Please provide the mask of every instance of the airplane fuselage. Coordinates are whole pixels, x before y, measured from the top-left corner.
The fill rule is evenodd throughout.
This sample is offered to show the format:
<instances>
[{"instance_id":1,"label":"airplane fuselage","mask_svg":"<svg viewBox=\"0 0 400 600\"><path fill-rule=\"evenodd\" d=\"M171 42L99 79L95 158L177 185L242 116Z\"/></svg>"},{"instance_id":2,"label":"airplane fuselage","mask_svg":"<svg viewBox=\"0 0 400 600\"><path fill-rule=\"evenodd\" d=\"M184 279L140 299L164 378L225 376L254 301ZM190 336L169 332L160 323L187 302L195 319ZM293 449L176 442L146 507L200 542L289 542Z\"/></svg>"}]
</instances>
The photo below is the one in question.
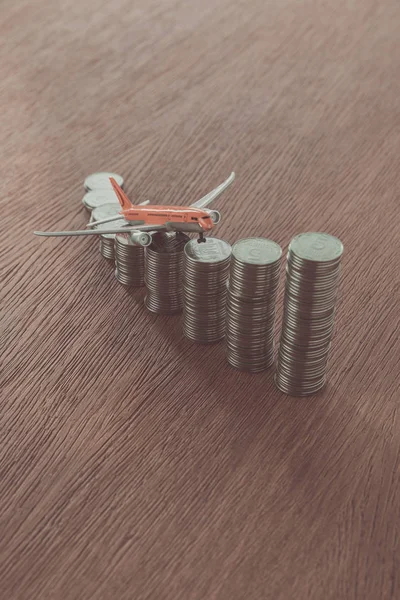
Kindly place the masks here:
<instances>
[{"instance_id":1,"label":"airplane fuselage","mask_svg":"<svg viewBox=\"0 0 400 600\"><path fill-rule=\"evenodd\" d=\"M130 208L121 210L121 214L128 222L140 225L167 225L172 229L179 231L192 231L196 232L209 231L213 228L213 222L209 213L206 211L193 207L166 206L154 205L148 205L144 206L133 206Z\"/></svg>"}]
</instances>

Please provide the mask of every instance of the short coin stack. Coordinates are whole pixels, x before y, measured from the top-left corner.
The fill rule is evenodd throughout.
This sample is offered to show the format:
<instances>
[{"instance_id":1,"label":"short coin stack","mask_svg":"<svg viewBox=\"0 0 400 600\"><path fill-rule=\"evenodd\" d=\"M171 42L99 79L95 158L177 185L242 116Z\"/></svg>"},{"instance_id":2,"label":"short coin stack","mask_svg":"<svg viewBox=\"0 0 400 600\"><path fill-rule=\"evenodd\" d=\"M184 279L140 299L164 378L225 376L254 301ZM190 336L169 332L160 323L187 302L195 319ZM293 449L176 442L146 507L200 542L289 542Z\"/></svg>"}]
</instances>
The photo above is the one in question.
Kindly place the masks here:
<instances>
[{"instance_id":1,"label":"short coin stack","mask_svg":"<svg viewBox=\"0 0 400 600\"><path fill-rule=\"evenodd\" d=\"M226 350L228 363L232 366L242 370L257 372L266 369L272 365L274 360L274 330L276 299L279 280L282 251L281 247L273 241L263 238L249 238L240 240L233 245L228 292L226 320Z\"/></svg>"},{"instance_id":2,"label":"short coin stack","mask_svg":"<svg viewBox=\"0 0 400 600\"><path fill-rule=\"evenodd\" d=\"M117 198L115 193L113 189L103 189L99 190L93 190L86 193L83 198L82 202L85 208L90 212L97 208L106 204L114 203L120 206Z\"/></svg>"},{"instance_id":3,"label":"short coin stack","mask_svg":"<svg viewBox=\"0 0 400 600\"><path fill-rule=\"evenodd\" d=\"M185 246L190 238L186 235L181 233L167 232L160 232L153 235L153 240L151 245L147 249L145 261L145 281L147 289L147 294L145 300L145 306L152 312L159 314L172 314L179 313L183 308L182 285L183 251Z\"/></svg>"},{"instance_id":4,"label":"short coin stack","mask_svg":"<svg viewBox=\"0 0 400 600\"><path fill-rule=\"evenodd\" d=\"M207 238L206 243L200 243L196 240L192 240L185 246L184 257L183 282L184 309L183 318L183 332L187 338L200 343L210 343L220 341L225 336L225 323L227 284L231 254L231 246L225 241L215 238Z\"/></svg>"},{"instance_id":5,"label":"short coin stack","mask_svg":"<svg viewBox=\"0 0 400 600\"><path fill-rule=\"evenodd\" d=\"M144 247L133 242L129 234L119 233L115 235L115 276L118 282L125 286L140 287L144 285L144 259L145 251Z\"/></svg>"},{"instance_id":6,"label":"short coin stack","mask_svg":"<svg viewBox=\"0 0 400 600\"><path fill-rule=\"evenodd\" d=\"M87 191L98 190L113 190L110 180L111 176L121 188L124 184L123 177L118 174L110 172L98 172L90 175L86 177L84 182L84 186Z\"/></svg>"},{"instance_id":7,"label":"short coin stack","mask_svg":"<svg viewBox=\"0 0 400 600\"><path fill-rule=\"evenodd\" d=\"M340 271L340 263L343 247L339 239L325 233L304 233L295 237L290 244L287 258L286 279L283 322L275 381L278 388L285 393L295 396L311 395L325 386L327 362L334 323L335 304Z\"/></svg>"},{"instance_id":8,"label":"short coin stack","mask_svg":"<svg viewBox=\"0 0 400 600\"><path fill-rule=\"evenodd\" d=\"M91 215L90 221L99 221L111 217L117 216L121 209L120 205L115 203L108 203L93 209ZM108 260L114 260L114 246L115 234L104 234L100 236L100 242L99 246L101 255ZM120 227L127 223L125 221L121 216L121 220L113 221L112 224L113 227ZM110 229L110 223L105 223L95 226L96 229Z\"/></svg>"},{"instance_id":9,"label":"short coin stack","mask_svg":"<svg viewBox=\"0 0 400 600\"><path fill-rule=\"evenodd\" d=\"M119 205L119 203L110 181L110 177L113 177L118 184L122 187L124 182L123 177L115 173L107 172L98 172L87 176L84 182L84 186L87 192L83 198L82 202L86 209L90 212L97 208L106 204L114 203Z\"/></svg>"}]
</instances>

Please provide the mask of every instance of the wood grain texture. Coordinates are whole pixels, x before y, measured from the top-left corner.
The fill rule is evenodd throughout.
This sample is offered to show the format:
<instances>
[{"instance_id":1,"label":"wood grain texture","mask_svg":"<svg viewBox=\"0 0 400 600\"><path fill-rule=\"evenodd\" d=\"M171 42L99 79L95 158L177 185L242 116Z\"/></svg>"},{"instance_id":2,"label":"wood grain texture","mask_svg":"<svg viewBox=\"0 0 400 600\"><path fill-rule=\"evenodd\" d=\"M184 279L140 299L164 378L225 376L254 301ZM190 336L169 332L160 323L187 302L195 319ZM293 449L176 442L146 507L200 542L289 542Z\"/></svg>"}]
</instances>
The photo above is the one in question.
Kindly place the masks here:
<instances>
[{"instance_id":1,"label":"wood grain texture","mask_svg":"<svg viewBox=\"0 0 400 600\"><path fill-rule=\"evenodd\" d=\"M279 0L177 0L53 1L2 0L0 25L1 147L1 295L0 599L17 600L203 600L383 600L400 598L399 531L400 508L399 329L400 65L400 6L398 0ZM217 205L224 217L217 234L230 242L255 234L272 238L285 248L297 232L325 230L343 239L345 254L340 302L326 390L316 397L303 400L285 397L274 388L272 371L255 376L236 372L225 363L223 345L201 348L182 338L179 318L154 317L143 309L143 291L130 293L118 285L92 239L36 239L33 229L78 229L87 221L81 203L83 178L90 172L107 169L123 173L131 199L170 203L197 199L235 170L238 179Z\"/></svg>"}]
</instances>

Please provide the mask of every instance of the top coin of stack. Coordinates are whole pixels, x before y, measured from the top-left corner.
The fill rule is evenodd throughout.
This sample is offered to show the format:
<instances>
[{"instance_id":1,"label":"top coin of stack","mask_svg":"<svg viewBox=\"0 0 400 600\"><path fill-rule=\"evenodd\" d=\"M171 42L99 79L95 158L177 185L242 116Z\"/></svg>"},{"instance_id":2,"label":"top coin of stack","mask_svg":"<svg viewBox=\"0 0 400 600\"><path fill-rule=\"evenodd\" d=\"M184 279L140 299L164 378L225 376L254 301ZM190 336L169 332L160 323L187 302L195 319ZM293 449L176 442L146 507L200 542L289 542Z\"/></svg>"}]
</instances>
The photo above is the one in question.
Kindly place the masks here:
<instances>
[{"instance_id":1,"label":"top coin of stack","mask_svg":"<svg viewBox=\"0 0 400 600\"><path fill-rule=\"evenodd\" d=\"M206 243L198 243L197 240L192 240L186 244L184 252L183 285L184 306L183 331L187 338L200 343L210 343L218 341L224 337L225 327L226 295L227 291L226 284L229 274L229 267L231 255L231 246L225 241L215 238L207 238Z\"/></svg>"},{"instance_id":2,"label":"top coin of stack","mask_svg":"<svg viewBox=\"0 0 400 600\"><path fill-rule=\"evenodd\" d=\"M89 191L85 194L82 200L84 207L90 212L97 208L106 204L116 204L119 208L120 205L116 195L113 189L101 189Z\"/></svg>"},{"instance_id":3,"label":"top coin of stack","mask_svg":"<svg viewBox=\"0 0 400 600\"><path fill-rule=\"evenodd\" d=\"M272 241L264 238L248 238L236 242L232 249L226 319L226 343L227 359L230 364L237 368L254 372L263 370L272 365L274 358L274 328L276 297L280 271L280 264L282 251L279 245Z\"/></svg>"},{"instance_id":4,"label":"top coin of stack","mask_svg":"<svg viewBox=\"0 0 400 600\"><path fill-rule=\"evenodd\" d=\"M287 259L286 280L283 321L275 382L280 390L290 395L303 396L315 393L325 385L327 363L334 323L335 306L340 270L340 264L343 248L341 241L335 237L324 233L309 232L296 236L290 244Z\"/></svg>"},{"instance_id":5,"label":"top coin of stack","mask_svg":"<svg viewBox=\"0 0 400 600\"><path fill-rule=\"evenodd\" d=\"M123 185L124 181L122 176L115 173L107 172L99 172L87 176L84 182L84 186L87 191L96 190L113 189L110 180L111 176L121 188Z\"/></svg>"},{"instance_id":6,"label":"top coin of stack","mask_svg":"<svg viewBox=\"0 0 400 600\"><path fill-rule=\"evenodd\" d=\"M279 268L282 251L281 247L276 243L271 240L264 238L249 238L240 240L233 245L232 250L232 258L230 270L230 277L229 286L232 293L243 298L246 297L250 299L259 298L264 298L266 294L270 291L271 283L274 285L279 278Z\"/></svg>"}]
</instances>

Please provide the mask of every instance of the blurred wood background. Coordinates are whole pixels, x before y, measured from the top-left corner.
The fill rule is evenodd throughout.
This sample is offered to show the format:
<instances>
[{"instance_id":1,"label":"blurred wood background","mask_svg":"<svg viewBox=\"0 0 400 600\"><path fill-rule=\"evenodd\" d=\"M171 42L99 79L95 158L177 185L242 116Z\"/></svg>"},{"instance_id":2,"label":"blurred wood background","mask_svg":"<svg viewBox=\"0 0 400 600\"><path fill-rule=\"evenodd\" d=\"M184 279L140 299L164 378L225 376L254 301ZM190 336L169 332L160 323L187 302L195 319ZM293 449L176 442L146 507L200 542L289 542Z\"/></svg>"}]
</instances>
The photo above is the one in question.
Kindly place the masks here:
<instances>
[{"instance_id":1,"label":"blurred wood background","mask_svg":"<svg viewBox=\"0 0 400 600\"><path fill-rule=\"evenodd\" d=\"M306 0L98 1L2 0L0 25L1 147L1 338L2 342L0 432L0 595L1 599L236 600L383 600L400 597L399 380L400 12L399 0ZM237 372L226 365L223 344L204 348L183 339L179 318L154 317L143 308L143 291L128 292L118 284L93 239L48 239L33 237L33 229L81 229L88 220L81 203L84 176L101 169L123 174L131 199L177 204L196 200L236 170L237 180L216 205L224 216L217 234L231 243L244 236L268 236L286 248L293 235L310 230L331 232L345 244L341 294L326 391L305 401L287 397L275 390L272 371L255 376Z\"/></svg>"}]
</instances>

